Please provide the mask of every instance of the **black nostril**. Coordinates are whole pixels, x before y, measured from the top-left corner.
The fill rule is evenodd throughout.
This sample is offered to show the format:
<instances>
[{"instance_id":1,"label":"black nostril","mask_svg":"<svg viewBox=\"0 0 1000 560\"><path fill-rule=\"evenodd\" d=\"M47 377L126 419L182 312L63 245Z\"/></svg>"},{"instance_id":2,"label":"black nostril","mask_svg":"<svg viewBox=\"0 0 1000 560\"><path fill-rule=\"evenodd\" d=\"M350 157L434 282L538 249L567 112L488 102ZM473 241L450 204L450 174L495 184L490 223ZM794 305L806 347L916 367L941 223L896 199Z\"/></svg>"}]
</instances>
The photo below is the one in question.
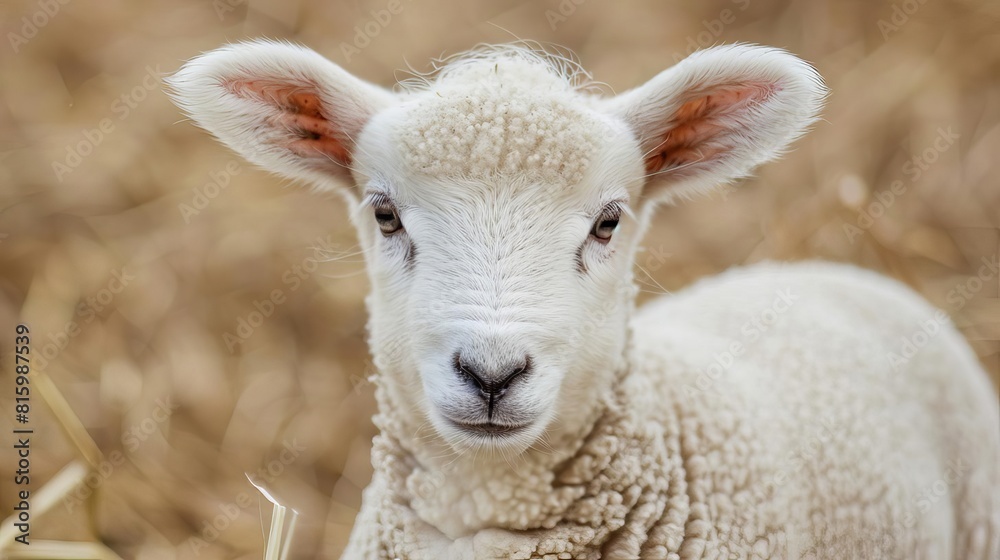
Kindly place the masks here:
<instances>
[{"instance_id":1,"label":"black nostril","mask_svg":"<svg viewBox=\"0 0 1000 560\"><path fill-rule=\"evenodd\" d=\"M506 377L501 380L499 384L499 391L506 391L507 388L513 380L529 371L531 366L531 362L530 358L526 356L520 364L510 370Z\"/></svg>"},{"instance_id":2,"label":"black nostril","mask_svg":"<svg viewBox=\"0 0 1000 560\"><path fill-rule=\"evenodd\" d=\"M453 365L456 372L459 376L477 388L481 397L490 402L490 409L495 401L504 396L511 383L518 377L531 370L531 359L527 356L519 363L514 366L507 366L496 371L487 373L486 369L463 360L458 352L453 356Z\"/></svg>"},{"instance_id":3,"label":"black nostril","mask_svg":"<svg viewBox=\"0 0 1000 560\"><path fill-rule=\"evenodd\" d=\"M461 360L459 353L455 353L453 360L454 369L459 376L465 380L475 385L484 396L488 395L488 383L471 367Z\"/></svg>"}]
</instances>

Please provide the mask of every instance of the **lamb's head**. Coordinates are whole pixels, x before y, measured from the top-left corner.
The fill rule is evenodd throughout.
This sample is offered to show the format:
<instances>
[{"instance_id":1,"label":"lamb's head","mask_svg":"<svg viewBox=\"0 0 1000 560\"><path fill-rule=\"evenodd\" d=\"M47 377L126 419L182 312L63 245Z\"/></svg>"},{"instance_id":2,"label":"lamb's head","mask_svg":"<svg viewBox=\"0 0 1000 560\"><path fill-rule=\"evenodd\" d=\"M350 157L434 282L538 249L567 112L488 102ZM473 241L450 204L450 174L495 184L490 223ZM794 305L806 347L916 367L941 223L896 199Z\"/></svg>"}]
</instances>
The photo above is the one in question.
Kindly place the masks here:
<instances>
[{"instance_id":1,"label":"lamb's head","mask_svg":"<svg viewBox=\"0 0 1000 560\"><path fill-rule=\"evenodd\" d=\"M413 426L429 422L447 443L524 450L545 431L572 434L585 428L624 361L628 317L633 295L631 270L635 245L655 202L696 194L743 175L780 152L813 121L824 94L818 75L805 63L780 50L747 46L722 47L699 52L634 90L607 99L593 93L564 60L514 47L485 49L450 62L432 78L394 93L363 82L311 51L285 44L261 42L229 46L191 61L170 81L177 100L195 121L252 162L283 175L340 190L351 204L373 286L369 300L372 351L397 410Z\"/></svg>"}]
</instances>

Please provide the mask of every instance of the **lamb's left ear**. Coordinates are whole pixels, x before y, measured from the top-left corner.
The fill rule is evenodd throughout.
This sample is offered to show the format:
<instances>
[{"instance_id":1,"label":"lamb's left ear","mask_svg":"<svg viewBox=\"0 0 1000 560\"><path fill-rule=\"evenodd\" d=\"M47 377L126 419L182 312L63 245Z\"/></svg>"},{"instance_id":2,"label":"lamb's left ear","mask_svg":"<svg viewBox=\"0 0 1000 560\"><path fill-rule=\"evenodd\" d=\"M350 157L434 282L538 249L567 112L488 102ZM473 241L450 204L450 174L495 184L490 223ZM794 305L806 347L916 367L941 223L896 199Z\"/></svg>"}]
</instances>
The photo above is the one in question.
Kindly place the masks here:
<instances>
[{"instance_id":1,"label":"lamb's left ear","mask_svg":"<svg viewBox=\"0 0 1000 560\"><path fill-rule=\"evenodd\" d=\"M816 120L826 93L821 77L809 64L779 49L744 45L733 45L698 51L639 87L608 100L610 110L626 122L639 139L647 175L644 197L659 200L709 191L721 184L748 175L754 167L777 156Z\"/></svg>"},{"instance_id":2,"label":"lamb's left ear","mask_svg":"<svg viewBox=\"0 0 1000 560\"><path fill-rule=\"evenodd\" d=\"M355 140L372 116L394 102L394 95L387 90L360 80L314 51L286 43L267 41L255 41L230 45L207 53L190 61L168 80L172 98L194 121L251 162L290 178L305 179L321 186L349 183Z\"/></svg>"}]
</instances>

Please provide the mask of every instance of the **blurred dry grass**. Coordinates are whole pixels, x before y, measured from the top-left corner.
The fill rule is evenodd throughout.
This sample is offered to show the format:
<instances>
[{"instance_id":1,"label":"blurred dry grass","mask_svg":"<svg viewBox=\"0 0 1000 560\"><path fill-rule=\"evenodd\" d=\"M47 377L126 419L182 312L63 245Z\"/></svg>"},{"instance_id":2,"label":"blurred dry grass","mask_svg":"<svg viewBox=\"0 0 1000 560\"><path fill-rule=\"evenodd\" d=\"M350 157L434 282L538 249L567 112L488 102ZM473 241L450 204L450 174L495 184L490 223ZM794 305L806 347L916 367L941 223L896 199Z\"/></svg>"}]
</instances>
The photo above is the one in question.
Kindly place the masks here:
<instances>
[{"instance_id":1,"label":"blurred dry grass","mask_svg":"<svg viewBox=\"0 0 1000 560\"><path fill-rule=\"evenodd\" d=\"M271 511L242 474L271 468L263 477L283 503L300 511L295 555L337 557L349 531L369 474L372 393L361 379L369 369L364 336L366 282L355 239L338 199L291 188L245 164L181 118L149 75L171 72L186 58L227 41L263 36L287 38L307 44L366 79L389 86L408 62L423 70L431 57L517 36L570 46L597 77L619 91L646 80L694 46L743 40L784 47L816 64L833 91L825 121L789 155L730 193L661 211L639 262L661 286L673 289L736 264L764 259L826 258L854 262L901 278L951 312L995 378L1000 377L1000 303L996 273L956 300L947 293L971 280L982 258L998 257L1000 227L1000 4L987 0L836 1L714 0L695 3L588 0L570 2L403 0L403 10L349 60L343 48L387 1L226 0L28 1L0 4L5 44L0 45L0 295L4 380L0 388L3 434L13 426L10 341L19 320L31 326L36 369L43 370L66 400L46 407L37 385L33 401L34 540L102 542L123 558L261 558L263 547L261 520ZM248 339L229 350L225 338L276 288L286 298ZM76 490L40 514L37 490L69 464L56 483ZM903 189L871 223L858 218L879 195L885 200L895 180ZM10 513L14 489L6 473L0 487L0 508ZM77 162L66 152L90 134L94 146ZM195 194L228 176L227 186L201 202ZM935 141L942 128L960 135L951 145ZM46 22L29 39L23 18ZM88 461L97 472L75 487ZM40 16L43 4L60 8L52 17ZM192 216L179 205L208 204ZM333 260L313 266L316 249ZM107 130L98 144L95 133L104 118ZM205 522L226 526L216 537Z\"/></svg>"}]
</instances>

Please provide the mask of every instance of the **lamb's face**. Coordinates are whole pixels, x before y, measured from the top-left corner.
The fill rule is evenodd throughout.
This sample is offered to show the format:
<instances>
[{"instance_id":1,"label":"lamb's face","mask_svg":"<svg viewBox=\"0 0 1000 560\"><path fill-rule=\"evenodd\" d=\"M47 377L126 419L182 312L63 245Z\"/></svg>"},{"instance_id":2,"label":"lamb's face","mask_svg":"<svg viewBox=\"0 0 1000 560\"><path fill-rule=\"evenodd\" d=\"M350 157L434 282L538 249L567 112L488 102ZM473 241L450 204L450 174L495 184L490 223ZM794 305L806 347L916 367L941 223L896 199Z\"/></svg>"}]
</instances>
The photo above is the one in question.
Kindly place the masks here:
<instances>
[{"instance_id":1,"label":"lamb's face","mask_svg":"<svg viewBox=\"0 0 1000 560\"><path fill-rule=\"evenodd\" d=\"M373 352L390 362L387 366L411 378L414 403L441 435L454 444L525 448L554 420L587 409L621 357L629 297L632 246L638 226L635 216L644 173L639 145L624 124L588 106L585 99L569 92L531 91L509 86L502 97L487 77L468 88L452 86L424 92L376 116L360 136L354 169L363 202L356 222L362 231L374 289L371 299Z\"/></svg>"},{"instance_id":2,"label":"lamb's face","mask_svg":"<svg viewBox=\"0 0 1000 560\"><path fill-rule=\"evenodd\" d=\"M630 272L633 247L653 202L688 196L749 173L754 166L775 156L814 120L825 91L817 75L807 64L777 49L746 46L721 47L699 52L638 88L605 100L580 92L568 75L580 69L517 47L490 49L448 65L425 87L396 94L361 81L312 51L285 44L257 42L225 47L191 61L171 79L175 100L203 127L251 161L282 175L341 190L351 202L374 286L369 300L372 350L398 422L413 429L429 420L441 437L456 448L469 444L519 450L531 445L543 431L574 438L587 428L623 359L632 289Z\"/></svg>"}]
</instances>

